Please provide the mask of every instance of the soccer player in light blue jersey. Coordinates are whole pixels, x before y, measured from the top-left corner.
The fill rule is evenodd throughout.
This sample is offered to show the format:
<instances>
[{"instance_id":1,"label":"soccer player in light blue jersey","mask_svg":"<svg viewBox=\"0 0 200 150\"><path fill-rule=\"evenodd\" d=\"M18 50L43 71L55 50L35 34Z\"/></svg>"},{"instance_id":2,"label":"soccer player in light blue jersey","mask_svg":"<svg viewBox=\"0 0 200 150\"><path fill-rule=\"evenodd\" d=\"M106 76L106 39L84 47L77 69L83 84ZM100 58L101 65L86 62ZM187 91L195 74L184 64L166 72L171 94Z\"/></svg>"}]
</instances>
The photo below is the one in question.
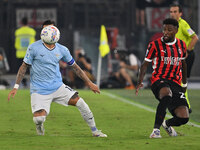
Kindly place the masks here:
<instances>
[{"instance_id":1,"label":"soccer player in light blue jersey","mask_svg":"<svg viewBox=\"0 0 200 150\"><path fill-rule=\"evenodd\" d=\"M100 137L107 137L107 135L98 130L96 126L93 114L88 106L83 99L79 97L78 92L72 89L68 86L63 83L62 80L61 74L59 70L59 61L61 60L66 62L73 70L88 86L94 93L100 93L99 88L95 84L91 82L80 67L76 63L70 53L68 49L64 46L58 43L56 43L59 39L59 31L56 27L51 25L54 23L48 20L44 22L43 27L44 27L41 33L41 40L37 41L29 46L25 58L24 56L24 61L18 71L16 79L16 83L14 87L11 91L8 96L8 100L16 95L19 85L23 78L28 67L30 67L30 84L31 100L31 104L33 116L33 120L36 125L36 130L38 135L44 135L44 128L43 123L45 122L46 118L50 111L50 106L52 102L55 102L62 105L67 106L69 105L76 106L79 110L83 118L91 129L93 136ZM53 42L43 37L45 33L50 31L54 34L51 35L56 35Z\"/></svg>"}]
</instances>

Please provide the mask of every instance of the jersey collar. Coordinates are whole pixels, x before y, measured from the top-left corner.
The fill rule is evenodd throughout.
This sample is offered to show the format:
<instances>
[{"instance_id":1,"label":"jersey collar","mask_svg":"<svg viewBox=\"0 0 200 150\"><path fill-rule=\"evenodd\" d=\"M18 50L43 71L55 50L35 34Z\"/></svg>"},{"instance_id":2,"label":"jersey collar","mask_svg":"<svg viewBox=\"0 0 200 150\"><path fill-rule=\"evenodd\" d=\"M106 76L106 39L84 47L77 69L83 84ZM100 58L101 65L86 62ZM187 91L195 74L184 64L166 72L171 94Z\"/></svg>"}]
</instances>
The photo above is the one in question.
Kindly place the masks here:
<instances>
[{"instance_id":1,"label":"jersey collar","mask_svg":"<svg viewBox=\"0 0 200 150\"><path fill-rule=\"evenodd\" d=\"M55 45L52 49L48 48L44 43L44 42L41 43L45 46L44 47L51 51L55 49L56 45L55 43Z\"/></svg>"},{"instance_id":2,"label":"jersey collar","mask_svg":"<svg viewBox=\"0 0 200 150\"><path fill-rule=\"evenodd\" d=\"M162 36L161 41L168 45L172 45L176 43L177 39L175 38L176 39L172 42L167 42L169 43L164 42L163 38Z\"/></svg>"}]
</instances>

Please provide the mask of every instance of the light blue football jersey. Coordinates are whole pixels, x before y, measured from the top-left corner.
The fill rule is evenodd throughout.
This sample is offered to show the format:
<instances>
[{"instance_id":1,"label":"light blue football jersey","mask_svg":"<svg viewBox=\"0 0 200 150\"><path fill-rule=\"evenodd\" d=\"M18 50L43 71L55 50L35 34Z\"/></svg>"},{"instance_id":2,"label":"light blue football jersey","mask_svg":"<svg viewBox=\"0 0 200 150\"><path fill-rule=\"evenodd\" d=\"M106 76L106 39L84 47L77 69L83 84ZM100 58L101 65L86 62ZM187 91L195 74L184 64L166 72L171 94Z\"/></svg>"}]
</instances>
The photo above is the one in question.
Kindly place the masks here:
<instances>
[{"instance_id":1,"label":"light blue football jersey","mask_svg":"<svg viewBox=\"0 0 200 150\"><path fill-rule=\"evenodd\" d=\"M68 49L64 46L60 44L56 43L54 49L50 50L46 47L42 41L43 40L39 40L29 46L23 61L27 64L30 65L30 92L33 93L38 93L43 95L47 95L52 93L56 91L63 83L62 78L59 67L59 61L61 60L65 61L69 65L73 65L75 62Z\"/></svg>"}]
</instances>

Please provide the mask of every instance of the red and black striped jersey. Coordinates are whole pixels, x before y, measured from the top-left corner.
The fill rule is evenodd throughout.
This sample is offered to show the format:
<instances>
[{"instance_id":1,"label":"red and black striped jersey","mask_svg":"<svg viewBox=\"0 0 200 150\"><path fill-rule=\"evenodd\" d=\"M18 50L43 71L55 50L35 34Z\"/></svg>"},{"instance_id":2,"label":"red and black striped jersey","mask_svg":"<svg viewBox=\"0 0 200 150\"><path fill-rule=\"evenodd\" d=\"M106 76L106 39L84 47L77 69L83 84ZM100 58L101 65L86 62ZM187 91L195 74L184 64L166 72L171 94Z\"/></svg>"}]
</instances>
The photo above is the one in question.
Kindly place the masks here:
<instances>
[{"instance_id":1,"label":"red and black striped jersey","mask_svg":"<svg viewBox=\"0 0 200 150\"><path fill-rule=\"evenodd\" d=\"M162 37L158 39L150 43L149 42L148 48L146 52L145 61L152 62L153 73L152 74L151 80L151 84L160 79L165 79L173 81L179 84L180 85L181 84L182 76L182 70L181 72L182 66L182 60L184 60L186 56L186 46L185 42L181 40L176 38L173 42L168 43L164 43Z\"/></svg>"}]
</instances>

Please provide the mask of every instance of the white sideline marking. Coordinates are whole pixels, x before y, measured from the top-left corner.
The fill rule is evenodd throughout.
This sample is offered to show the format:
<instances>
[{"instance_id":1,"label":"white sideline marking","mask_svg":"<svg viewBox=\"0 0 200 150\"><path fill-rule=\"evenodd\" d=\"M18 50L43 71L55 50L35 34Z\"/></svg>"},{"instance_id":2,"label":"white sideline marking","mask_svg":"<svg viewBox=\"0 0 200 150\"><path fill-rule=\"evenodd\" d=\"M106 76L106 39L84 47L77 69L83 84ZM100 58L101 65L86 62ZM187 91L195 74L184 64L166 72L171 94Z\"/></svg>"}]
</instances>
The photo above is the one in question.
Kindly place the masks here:
<instances>
[{"instance_id":1,"label":"white sideline marking","mask_svg":"<svg viewBox=\"0 0 200 150\"><path fill-rule=\"evenodd\" d=\"M145 110L151 112L156 113L155 109L153 109L144 105L137 103L133 102L135 101L130 101L126 99L119 96L117 96L113 94L105 92L101 92L101 93L117 100L121 101L125 103L128 103L129 104ZM188 125L200 128L200 125L190 122L188 122L187 125ZM171 118L173 116L170 115L166 115L167 118Z\"/></svg>"}]
</instances>

